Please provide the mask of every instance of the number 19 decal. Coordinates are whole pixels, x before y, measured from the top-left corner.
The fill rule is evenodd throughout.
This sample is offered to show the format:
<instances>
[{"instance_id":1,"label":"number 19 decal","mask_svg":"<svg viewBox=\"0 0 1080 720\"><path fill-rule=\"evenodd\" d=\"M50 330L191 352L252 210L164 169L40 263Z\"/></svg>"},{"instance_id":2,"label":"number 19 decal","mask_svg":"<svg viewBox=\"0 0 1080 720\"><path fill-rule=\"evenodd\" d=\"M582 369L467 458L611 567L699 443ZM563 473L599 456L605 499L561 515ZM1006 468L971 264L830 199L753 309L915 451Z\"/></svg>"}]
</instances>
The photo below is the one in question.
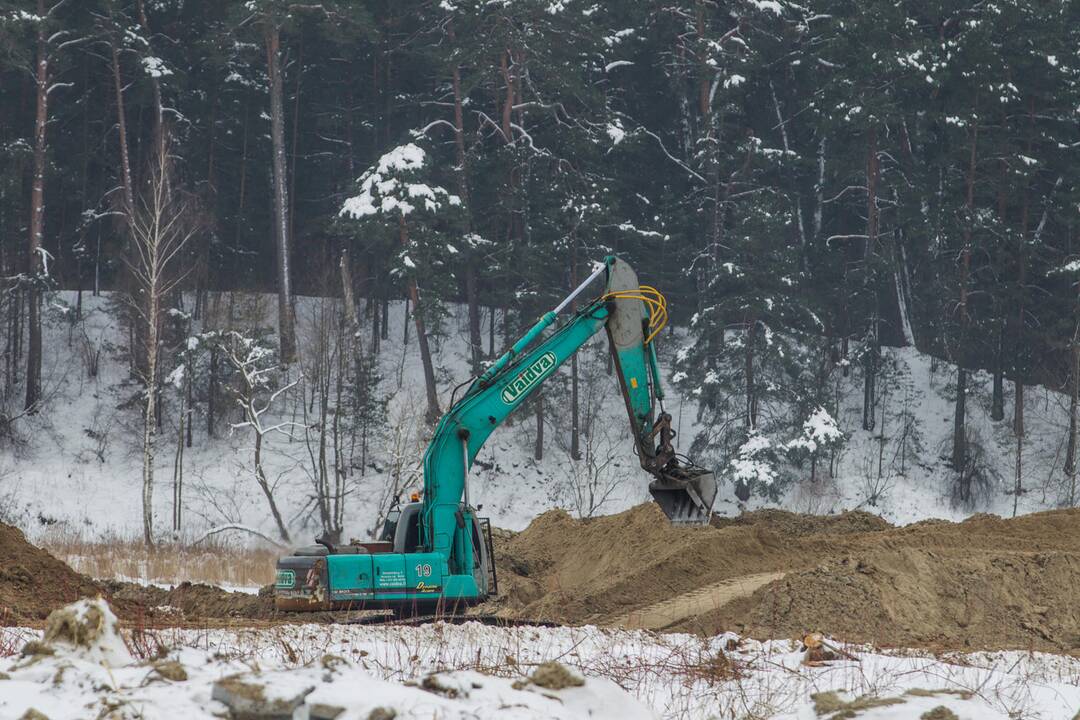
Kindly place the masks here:
<instances>
[{"instance_id":1,"label":"number 19 decal","mask_svg":"<svg viewBox=\"0 0 1080 720\"><path fill-rule=\"evenodd\" d=\"M414 569L417 576L420 577L430 577L432 573L432 568L430 564L417 564Z\"/></svg>"}]
</instances>

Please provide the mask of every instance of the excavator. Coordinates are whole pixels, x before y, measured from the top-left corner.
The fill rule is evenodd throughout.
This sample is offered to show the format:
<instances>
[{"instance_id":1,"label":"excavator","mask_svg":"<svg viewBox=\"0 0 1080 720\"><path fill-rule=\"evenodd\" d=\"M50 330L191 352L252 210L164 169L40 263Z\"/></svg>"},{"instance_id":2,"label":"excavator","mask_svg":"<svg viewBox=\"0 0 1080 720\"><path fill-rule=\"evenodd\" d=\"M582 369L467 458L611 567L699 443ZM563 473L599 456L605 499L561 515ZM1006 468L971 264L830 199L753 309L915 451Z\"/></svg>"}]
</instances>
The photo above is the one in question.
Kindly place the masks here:
<instances>
[{"instance_id":1,"label":"excavator","mask_svg":"<svg viewBox=\"0 0 1080 720\"><path fill-rule=\"evenodd\" d=\"M653 287L640 285L632 267L611 255L557 307L543 315L514 345L471 383L438 423L423 459L423 495L389 513L377 541L335 545L322 539L278 560L274 604L283 611L313 611L351 609L386 609L401 617L429 612L450 613L482 602L498 592L489 522L478 516L469 494L469 469L491 433L601 329L606 330L615 369L630 422L635 452L643 469L653 477L648 490L673 524L707 524L717 490L714 474L675 453L672 417L664 409L655 340L667 322L666 299ZM602 275L605 279L605 290L544 337L563 312Z\"/></svg>"}]
</instances>

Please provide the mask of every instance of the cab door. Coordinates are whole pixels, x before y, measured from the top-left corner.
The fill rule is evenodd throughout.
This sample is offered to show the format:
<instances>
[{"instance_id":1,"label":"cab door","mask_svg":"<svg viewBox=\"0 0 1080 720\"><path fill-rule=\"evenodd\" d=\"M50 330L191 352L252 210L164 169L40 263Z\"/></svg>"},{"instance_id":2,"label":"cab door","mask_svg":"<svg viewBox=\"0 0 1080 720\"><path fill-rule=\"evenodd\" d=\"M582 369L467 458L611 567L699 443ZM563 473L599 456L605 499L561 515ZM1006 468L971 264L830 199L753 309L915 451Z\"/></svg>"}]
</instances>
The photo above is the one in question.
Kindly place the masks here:
<instances>
[{"instance_id":1,"label":"cab door","mask_svg":"<svg viewBox=\"0 0 1080 720\"><path fill-rule=\"evenodd\" d=\"M368 600L373 596L373 569L372 556L367 554L336 554L326 556L331 601L345 601Z\"/></svg>"}]
</instances>

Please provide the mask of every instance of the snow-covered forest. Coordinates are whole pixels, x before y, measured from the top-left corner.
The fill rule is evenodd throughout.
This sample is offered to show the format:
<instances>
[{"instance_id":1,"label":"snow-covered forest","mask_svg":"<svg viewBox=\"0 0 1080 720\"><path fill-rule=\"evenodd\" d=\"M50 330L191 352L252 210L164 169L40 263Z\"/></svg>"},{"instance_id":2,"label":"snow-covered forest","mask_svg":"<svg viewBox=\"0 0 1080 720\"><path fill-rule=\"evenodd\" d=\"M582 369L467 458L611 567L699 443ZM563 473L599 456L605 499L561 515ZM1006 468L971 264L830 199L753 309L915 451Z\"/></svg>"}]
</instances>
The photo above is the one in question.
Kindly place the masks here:
<instances>
[{"instance_id":1,"label":"snow-covered forest","mask_svg":"<svg viewBox=\"0 0 1080 720\"><path fill-rule=\"evenodd\" d=\"M666 295L674 322L658 341L681 451L719 473L722 514L770 503L813 513L860 507L899 521L988 510L1008 514L1076 504L1080 353L1078 109L1080 105L1079 8L1073 3L784 0L589 2L585 0L406 1L0 0L0 517L37 533L58 525L90 536L106 530L152 542L241 527L284 542L302 536L366 537L394 497L417 487L424 443L456 387L483 368L590 273L591 263L615 252ZM649 497L623 426L626 414L601 340L562 370L478 459L476 495L499 525L517 528L555 504L584 516L624 509Z\"/></svg>"}]
</instances>

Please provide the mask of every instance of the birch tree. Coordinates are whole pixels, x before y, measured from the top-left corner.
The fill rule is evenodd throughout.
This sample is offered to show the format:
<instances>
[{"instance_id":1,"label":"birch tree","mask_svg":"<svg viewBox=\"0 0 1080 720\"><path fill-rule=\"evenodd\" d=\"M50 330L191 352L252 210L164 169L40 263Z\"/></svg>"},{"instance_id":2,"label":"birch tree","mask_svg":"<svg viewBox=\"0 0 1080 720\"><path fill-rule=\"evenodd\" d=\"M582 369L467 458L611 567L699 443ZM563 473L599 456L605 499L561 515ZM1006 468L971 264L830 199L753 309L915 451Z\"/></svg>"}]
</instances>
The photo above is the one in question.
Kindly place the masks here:
<instances>
[{"instance_id":1,"label":"birch tree","mask_svg":"<svg viewBox=\"0 0 1080 720\"><path fill-rule=\"evenodd\" d=\"M139 370L144 387L142 455L142 511L144 542L149 546L154 544L153 505L155 450L161 352L161 332L166 300L185 276L180 261L184 248L197 231L184 193L174 185L168 146L163 142L158 148L150 168L146 188L141 192L129 217L133 256L129 263L137 295L129 297L131 308L141 326L145 367Z\"/></svg>"}]
</instances>

